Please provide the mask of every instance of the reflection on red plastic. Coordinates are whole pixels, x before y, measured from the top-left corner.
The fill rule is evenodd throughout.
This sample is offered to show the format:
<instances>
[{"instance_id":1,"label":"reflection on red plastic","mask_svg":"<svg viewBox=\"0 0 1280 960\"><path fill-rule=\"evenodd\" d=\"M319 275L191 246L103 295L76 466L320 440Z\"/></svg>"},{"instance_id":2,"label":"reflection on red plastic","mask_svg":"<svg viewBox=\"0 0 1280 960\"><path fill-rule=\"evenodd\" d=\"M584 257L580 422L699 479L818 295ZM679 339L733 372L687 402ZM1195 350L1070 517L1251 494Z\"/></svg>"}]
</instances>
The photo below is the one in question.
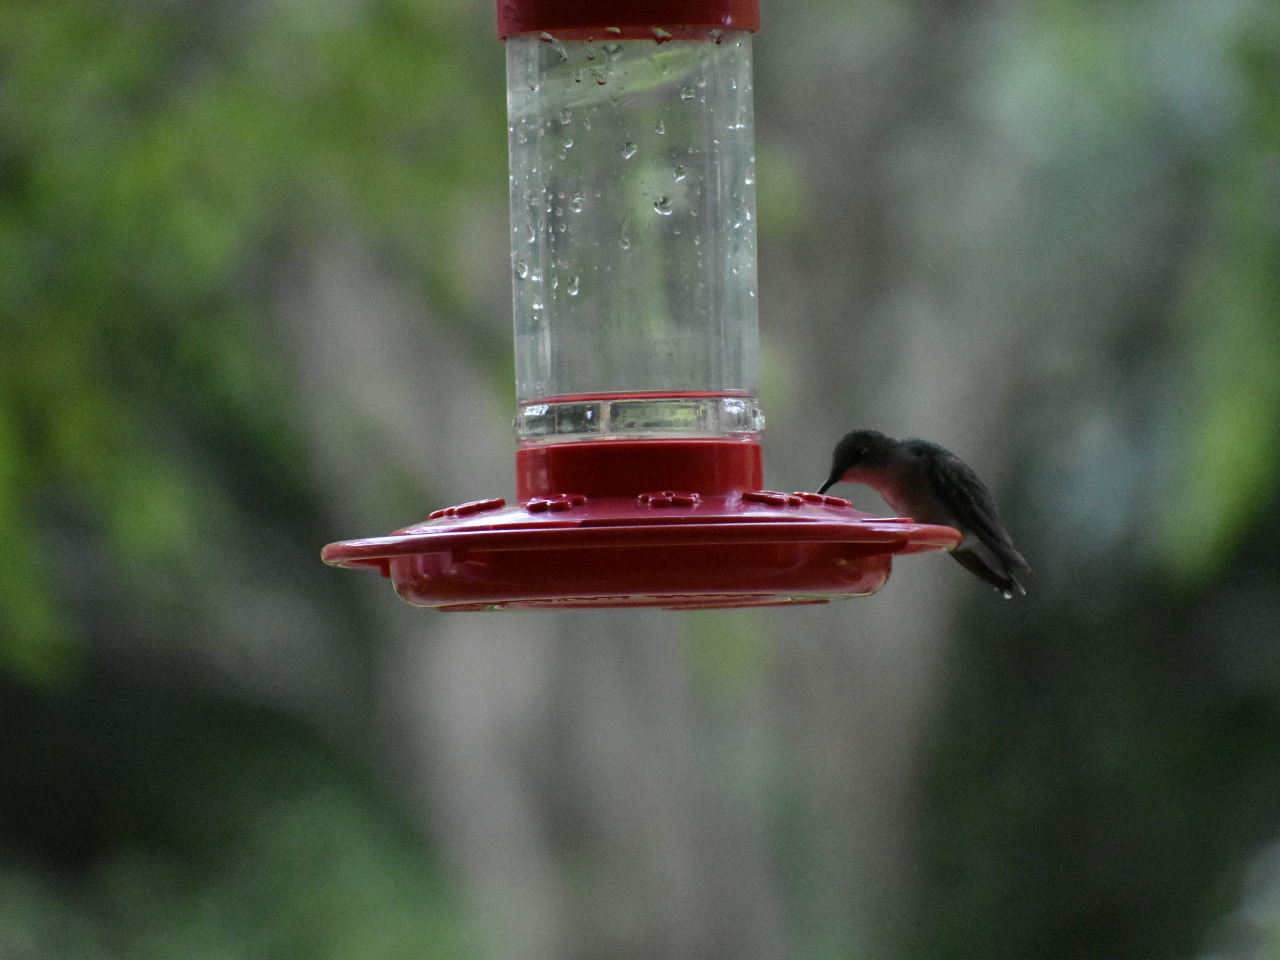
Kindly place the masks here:
<instances>
[{"instance_id":1,"label":"reflection on red plastic","mask_svg":"<svg viewBox=\"0 0 1280 960\"><path fill-rule=\"evenodd\" d=\"M803 502L800 497L774 491L759 490L742 493L742 499L746 501L780 507L789 506L798 506Z\"/></svg>"}]
</instances>

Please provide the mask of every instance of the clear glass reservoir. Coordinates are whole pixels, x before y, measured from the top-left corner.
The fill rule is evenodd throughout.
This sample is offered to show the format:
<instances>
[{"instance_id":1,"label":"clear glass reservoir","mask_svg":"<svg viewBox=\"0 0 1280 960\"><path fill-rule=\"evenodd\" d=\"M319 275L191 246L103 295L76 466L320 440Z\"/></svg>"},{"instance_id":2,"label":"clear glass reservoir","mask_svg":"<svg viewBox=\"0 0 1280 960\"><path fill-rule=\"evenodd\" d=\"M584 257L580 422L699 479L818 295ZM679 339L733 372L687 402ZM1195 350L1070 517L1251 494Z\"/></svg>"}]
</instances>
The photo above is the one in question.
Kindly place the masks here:
<instances>
[{"instance_id":1,"label":"clear glass reservoir","mask_svg":"<svg viewBox=\"0 0 1280 960\"><path fill-rule=\"evenodd\" d=\"M743 30L710 31L700 39L614 39L605 31L590 39L561 40L548 33L512 35L506 39L518 439L528 442L610 438L754 436L764 425L758 404L758 355L751 35Z\"/></svg>"}]
</instances>

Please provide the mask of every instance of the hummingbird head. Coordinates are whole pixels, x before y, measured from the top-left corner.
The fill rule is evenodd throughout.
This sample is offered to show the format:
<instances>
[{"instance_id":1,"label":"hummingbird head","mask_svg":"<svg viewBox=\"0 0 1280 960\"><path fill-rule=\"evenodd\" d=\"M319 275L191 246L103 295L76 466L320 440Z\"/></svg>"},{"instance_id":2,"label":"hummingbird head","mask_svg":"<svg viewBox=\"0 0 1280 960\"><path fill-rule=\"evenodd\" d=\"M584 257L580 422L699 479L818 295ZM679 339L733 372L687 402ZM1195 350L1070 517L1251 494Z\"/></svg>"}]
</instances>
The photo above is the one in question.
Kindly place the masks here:
<instances>
[{"instance_id":1,"label":"hummingbird head","mask_svg":"<svg viewBox=\"0 0 1280 960\"><path fill-rule=\"evenodd\" d=\"M834 450L831 471L828 478L818 492L823 493L830 487L845 478L850 471L857 469L875 469L887 465L899 442L875 430L861 430L849 433L841 439Z\"/></svg>"}]
</instances>

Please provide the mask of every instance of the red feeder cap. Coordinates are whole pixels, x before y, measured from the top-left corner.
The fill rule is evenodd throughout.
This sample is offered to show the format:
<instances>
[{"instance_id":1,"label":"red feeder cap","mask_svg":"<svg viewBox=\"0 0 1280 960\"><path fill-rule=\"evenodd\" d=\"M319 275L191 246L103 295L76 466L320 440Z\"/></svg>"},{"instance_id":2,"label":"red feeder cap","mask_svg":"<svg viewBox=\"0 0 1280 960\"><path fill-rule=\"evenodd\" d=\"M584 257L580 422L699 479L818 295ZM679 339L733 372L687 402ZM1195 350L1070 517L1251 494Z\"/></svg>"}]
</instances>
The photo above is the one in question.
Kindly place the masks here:
<instances>
[{"instance_id":1,"label":"red feeder cap","mask_svg":"<svg viewBox=\"0 0 1280 960\"><path fill-rule=\"evenodd\" d=\"M593 36L597 39L659 39L705 37L708 29L759 31L759 0L609 0L497 0L498 33L502 37L531 32L550 32L564 39Z\"/></svg>"}]
</instances>

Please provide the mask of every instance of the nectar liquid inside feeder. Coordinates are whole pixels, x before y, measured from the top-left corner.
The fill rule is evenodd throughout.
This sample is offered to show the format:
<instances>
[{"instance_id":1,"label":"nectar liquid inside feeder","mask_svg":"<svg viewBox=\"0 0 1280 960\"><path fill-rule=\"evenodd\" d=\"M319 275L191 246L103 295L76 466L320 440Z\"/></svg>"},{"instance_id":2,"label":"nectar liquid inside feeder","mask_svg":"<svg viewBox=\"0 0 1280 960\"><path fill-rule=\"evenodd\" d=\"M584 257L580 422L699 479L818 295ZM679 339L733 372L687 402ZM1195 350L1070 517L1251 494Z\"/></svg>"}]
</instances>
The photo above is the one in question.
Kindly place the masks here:
<instances>
[{"instance_id":1,"label":"nectar liquid inside feeder","mask_svg":"<svg viewBox=\"0 0 1280 960\"><path fill-rule=\"evenodd\" d=\"M575 606L719 607L816 602L874 592L888 579L892 554L949 548L960 540L957 531L896 518L871 519L838 497L762 491L758 362L751 33L759 23L756 2L652 0L640 8L644 22L633 22L634 3L500 0L498 16L507 56L516 389L516 506L491 498L436 511L427 521L385 537L330 544L322 555L331 564L380 568L409 603L448 610Z\"/></svg>"}]
</instances>

